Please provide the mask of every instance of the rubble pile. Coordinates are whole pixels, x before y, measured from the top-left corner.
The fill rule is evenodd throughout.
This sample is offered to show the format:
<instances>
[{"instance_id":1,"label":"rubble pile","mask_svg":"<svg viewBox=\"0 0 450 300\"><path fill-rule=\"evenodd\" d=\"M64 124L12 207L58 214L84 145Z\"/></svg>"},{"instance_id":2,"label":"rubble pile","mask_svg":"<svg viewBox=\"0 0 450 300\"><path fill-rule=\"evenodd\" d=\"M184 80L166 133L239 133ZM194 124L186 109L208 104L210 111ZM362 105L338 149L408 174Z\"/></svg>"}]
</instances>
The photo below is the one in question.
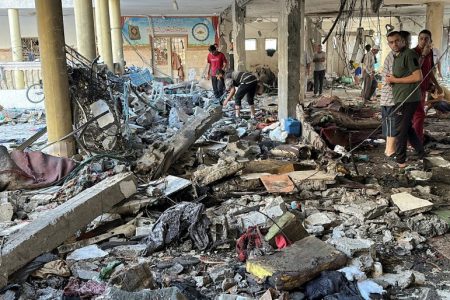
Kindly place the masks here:
<instances>
[{"instance_id":1,"label":"rubble pile","mask_svg":"<svg viewBox=\"0 0 450 300\"><path fill-rule=\"evenodd\" d=\"M212 94L190 82L163 86L152 79L134 85L132 73L144 75L145 70L133 69L112 87L102 81L103 73L98 74L97 90L88 87L84 71L79 71L75 87L85 90L76 94L76 102L85 116L100 117L94 120L76 118L78 128L87 121L90 125L75 136L84 150L73 159L74 165L66 176L40 189L9 189L6 183L0 195L0 235L3 239L0 272L1 294L6 299L352 299L384 299L403 295L442 294L446 284L432 285L437 271L446 267L435 262L449 254L442 239L448 239L448 194L438 189L448 183L449 158L444 151L427 158L422 165L414 165L403 174L393 174L389 163L379 156L376 142L364 145L367 154L347 155L345 145L320 139L321 125L332 123L351 132L373 129L372 120L355 120L330 107L336 105L357 110L353 102L341 98L319 99L320 105L307 111L310 122L302 121L302 137L287 133L284 120L277 120L271 97L266 94L259 98L257 120L248 119L248 109L244 106L242 119L234 119L232 107L222 107ZM326 148L327 142L338 148Z\"/></svg>"}]
</instances>

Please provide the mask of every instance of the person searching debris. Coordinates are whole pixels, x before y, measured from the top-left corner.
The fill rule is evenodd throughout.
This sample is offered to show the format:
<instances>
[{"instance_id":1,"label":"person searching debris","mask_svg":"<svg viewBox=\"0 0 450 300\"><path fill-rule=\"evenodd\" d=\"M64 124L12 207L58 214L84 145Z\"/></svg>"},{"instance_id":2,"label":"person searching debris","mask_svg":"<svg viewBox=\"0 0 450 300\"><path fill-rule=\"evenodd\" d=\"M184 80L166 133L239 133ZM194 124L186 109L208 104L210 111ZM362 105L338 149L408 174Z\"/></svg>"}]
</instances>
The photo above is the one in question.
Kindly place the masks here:
<instances>
[{"instance_id":1,"label":"person searching debris","mask_svg":"<svg viewBox=\"0 0 450 300\"><path fill-rule=\"evenodd\" d=\"M215 45L212 45L208 47L209 53L207 57L207 74L206 79L208 80L211 78L214 94L214 95L218 100L223 96L224 92L224 81L217 78L216 74L218 70L225 70L228 62L224 54L218 51Z\"/></svg>"},{"instance_id":2,"label":"person searching debris","mask_svg":"<svg viewBox=\"0 0 450 300\"><path fill-rule=\"evenodd\" d=\"M399 32L392 32L387 35L388 44L394 52L394 61L392 70L392 74L387 74L385 78L386 82L392 84L392 91L396 109L395 115L397 119L398 129L396 148L396 160L400 169L406 168L406 156L408 140L417 152L421 159L424 155L424 148L415 131L412 127L412 119L415 112L420 101L420 91L418 86L422 79L422 74L419 63L419 57L416 52L407 47L407 41L401 36Z\"/></svg>"},{"instance_id":3,"label":"person searching debris","mask_svg":"<svg viewBox=\"0 0 450 300\"><path fill-rule=\"evenodd\" d=\"M216 74L218 80L225 80L225 88L228 93L228 95L223 104L224 108L235 95L235 114L236 118L240 117L241 102L245 95L249 106L250 104L251 118L254 119L255 117L255 111L254 100L255 96L258 86L258 81L255 75L248 72L230 71L226 73L222 70L218 70Z\"/></svg>"}]
</instances>

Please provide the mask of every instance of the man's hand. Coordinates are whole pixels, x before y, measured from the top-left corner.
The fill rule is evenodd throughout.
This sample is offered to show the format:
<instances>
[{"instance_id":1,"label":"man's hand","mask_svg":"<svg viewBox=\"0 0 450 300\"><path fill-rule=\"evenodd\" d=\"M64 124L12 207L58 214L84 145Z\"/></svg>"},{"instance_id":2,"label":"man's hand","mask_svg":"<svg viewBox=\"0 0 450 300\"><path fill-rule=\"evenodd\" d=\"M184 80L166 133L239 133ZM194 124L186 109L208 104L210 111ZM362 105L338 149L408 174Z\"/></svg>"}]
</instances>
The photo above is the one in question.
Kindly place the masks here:
<instances>
[{"instance_id":1,"label":"man's hand","mask_svg":"<svg viewBox=\"0 0 450 300\"><path fill-rule=\"evenodd\" d=\"M206 76L206 80L210 80L210 75L208 73Z\"/></svg>"},{"instance_id":2,"label":"man's hand","mask_svg":"<svg viewBox=\"0 0 450 300\"><path fill-rule=\"evenodd\" d=\"M388 83L395 83L396 81L396 77L390 74L388 74L387 76L386 74L385 81Z\"/></svg>"},{"instance_id":3,"label":"man's hand","mask_svg":"<svg viewBox=\"0 0 450 300\"><path fill-rule=\"evenodd\" d=\"M227 98L223 103L223 107L226 107L228 103L229 100Z\"/></svg>"}]
</instances>

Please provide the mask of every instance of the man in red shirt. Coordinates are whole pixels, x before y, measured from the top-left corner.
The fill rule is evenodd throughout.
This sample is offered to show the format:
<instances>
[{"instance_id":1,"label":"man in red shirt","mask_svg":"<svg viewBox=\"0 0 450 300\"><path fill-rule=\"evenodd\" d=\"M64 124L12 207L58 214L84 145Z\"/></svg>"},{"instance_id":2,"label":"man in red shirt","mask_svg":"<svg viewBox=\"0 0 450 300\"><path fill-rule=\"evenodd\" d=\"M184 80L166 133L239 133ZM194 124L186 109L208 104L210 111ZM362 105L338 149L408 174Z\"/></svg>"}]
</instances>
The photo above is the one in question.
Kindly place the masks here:
<instances>
[{"instance_id":1,"label":"man in red shirt","mask_svg":"<svg viewBox=\"0 0 450 300\"><path fill-rule=\"evenodd\" d=\"M419 33L418 40L418 45L413 49L418 53L420 57L419 64L420 62L421 69L423 76L423 81L420 86L421 96L420 102L415 113L413 117L413 127L417 135L423 144L424 138L425 102L426 97L426 93L430 88L431 81L437 88L440 94L442 90L437 81L435 77L433 72L430 72L434 65L433 60L433 55L431 43L432 43L431 34L430 30L424 29Z\"/></svg>"},{"instance_id":2,"label":"man in red shirt","mask_svg":"<svg viewBox=\"0 0 450 300\"><path fill-rule=\"evenodd\" d=\"M207 57L207 79L208 81L211 77L215 98L221 98L225 91L225 86L224 79L218 79L216 76L218 70L225 70L227 65L227 61L225 55L217 50L217 49L213 44L209 48L209 53Z\"/></svg>"}]
</instances>

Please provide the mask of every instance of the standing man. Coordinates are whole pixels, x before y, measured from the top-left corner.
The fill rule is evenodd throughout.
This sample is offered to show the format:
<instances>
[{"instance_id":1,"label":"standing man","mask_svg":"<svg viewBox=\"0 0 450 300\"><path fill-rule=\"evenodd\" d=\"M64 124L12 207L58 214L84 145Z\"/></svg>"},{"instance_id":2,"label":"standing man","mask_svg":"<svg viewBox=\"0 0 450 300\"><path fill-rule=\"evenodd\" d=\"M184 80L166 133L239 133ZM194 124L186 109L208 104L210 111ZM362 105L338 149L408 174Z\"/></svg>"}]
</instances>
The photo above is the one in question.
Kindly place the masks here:
<instances>
[{"instance_id":1,"label":"standing man","mask_svg":"<svg viewBox=\"0 0 450 300\"><path fill-rule=\"evenodd\" d=\"M437 89L439 94L442 93L442 90L438 83L432 70L434 64L433 57L431 33L429 30L425 29L420 32L418 38L418 45L414 49L416 53L420 56L419 61L421 67L421 71L423 76L423 81L420 86L420 91L421 95L419 104L413 118L413 127L417 135L423 144L424 138L424 131L425 109L426 94L430 87L431 81Z\"/></svg>"},{"instance_id":2,"label":"standing man","mask_svg":"<svg viewBox=\"0 0 450 300\"><path fill-rule=\"evenodd\" d=\"M419 63L419 58L416 52L406 47L406 42L398 32L392 32L388 34L388 44L395 53L392 74L386 76L386 82L392 84L393 97L395 102L396 116L398 124L398 131L396 145L396 158L399 168L406 168L406 156L408 140L415 149L420 157L424 157L424 151L423 146L412 127L412 118L420 101L420 91L418 87L419 83L422 79L422 75Z\"/></svg>"},{"instance_id":3,"label":"standing man","mask_svg":"<svg viewBox=\"0 0 450 300\"><path fill-rule=\"evenodd\" d=\"M209 46L209 53L207 57L207 80L211 79L214 92L215 99L220 99L225 92L224 88L225 86L223 78L219 80L216 76L218 70L225 70L227 65L227 60L224 54L217 50L216 46L213 45Z\"/></svg>"},{"instance_id":4,"label":"standing man","mask_svg":"<svg viewBox=\"0 0 450 300\"><path fill-rule=\"evenodd\" d=\"M323 45L319 44L316 47L316 52L315 52L313 57L313 61L315 65L314 70L314 97L320 96L322 95L323 87L323 82L325 75L325 69L326 53L322 51L322 46Z\"/></svg>"},{"instance_id":5,"label":"standing man","mask_svg":"<svg viewBox=\"0 0 450 300\"><path fill-rule=\"evenodd\" d=\"M385 155L389 157L395 155L396 149L396 127L394 109L395 102L393 98L392 88L391 84L385 81L381 90L381 95L380 102L382 117L382 130L383 134L386 138L386 144ZM389 53L385 59L382 74L384 78L393 73L394 55L400 51L400 45L401 39L391 39L391 42L388 44L392 51ZM398 31L390 32L390 36L399 35ZM389 36L388 39L389 42Z\"/></svg>"},{"instance_id":6,"label":"standing man","mask_svg":"<svg viewBox=\"0 0 450 300\"><path fill-rule=\"evenodd\" d=\"M364 66L363 79L364 86L362 92L362 98L366 101L370 100L374 94L376 90L377 84L375 77L375 70L374 66L376 62L376 55L379 51L379 45L374 45L368 53L364 56L364 60L363 62ZM367 45L366 48L367 50Z\"/></svg>"},{"instance_id":7,"label":"standing man","mask_svg":"<svg viewBox=\"0 0 450 300\"><path fill-rule=\"evenodd\" d=\"M248 72L230 71L226 73L222 70L217 71L217 78L221 80L225 80L225 87L227 92L229 92L228 96L223 104L224 108L235 94L235 114L236 118L240 118L241 100L247 95L246 99L249 105L250 105L251 117L254 120L255 116L254 98L257 90L258 84L256 76Z\"/></svg>"}]
</instances>

